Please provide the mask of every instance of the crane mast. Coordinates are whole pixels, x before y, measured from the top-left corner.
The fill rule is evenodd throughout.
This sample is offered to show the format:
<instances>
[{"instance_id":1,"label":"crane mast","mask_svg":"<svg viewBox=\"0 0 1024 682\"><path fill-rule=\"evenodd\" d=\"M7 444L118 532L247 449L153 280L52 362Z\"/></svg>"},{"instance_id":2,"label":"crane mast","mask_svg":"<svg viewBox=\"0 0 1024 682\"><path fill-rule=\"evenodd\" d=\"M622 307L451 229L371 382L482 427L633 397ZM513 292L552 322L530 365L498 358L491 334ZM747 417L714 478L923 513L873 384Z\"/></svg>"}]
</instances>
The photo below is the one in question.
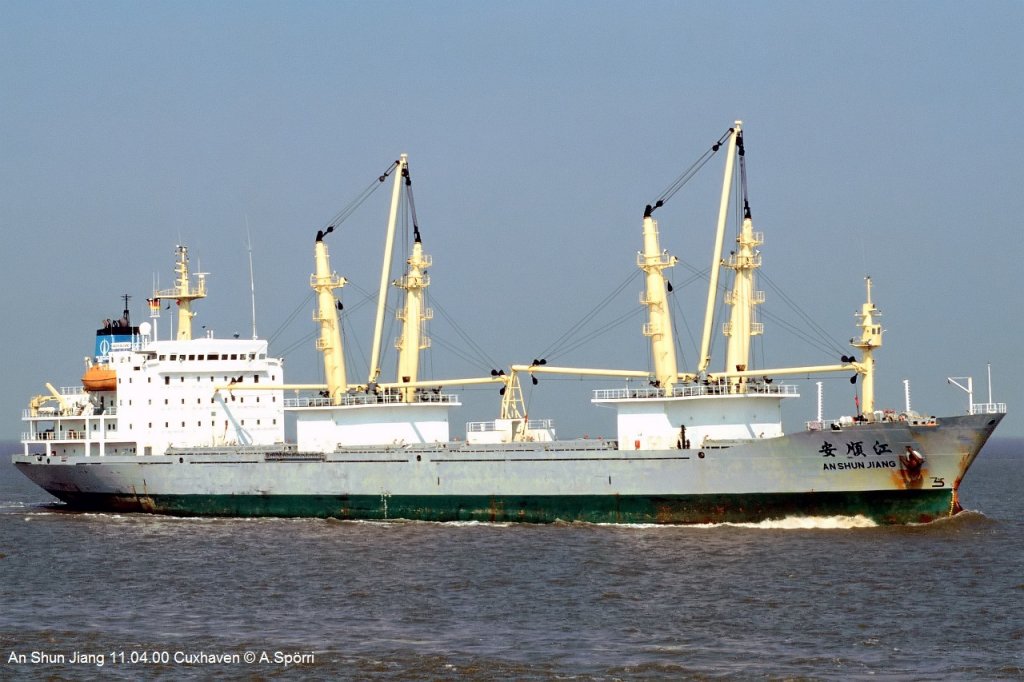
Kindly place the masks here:
<instances>
[{"instance_id":1,"label":"crane mast","mask_svg":"<svg viewBox=\"0 0 1024 682\"><path fill-rule=\"evenodd\" d=\"M336 301L333 290L344 286L348 281L331 271L328 250L323 238L335 229L331 226L326 229L318 232L315 244L315 273L311 276L310 283L317 297L317 308L314 314L314 319L320 327L320 334L316 343L317 350L322 351L328 396L334 406L341 404L342 396L348 389L343 348Z\"/></svg>"},{"instance_id":2,"label":"crane mast","mask_svg":"<svg viewBox=\"0 0 1024 682\"><path fill-rule=\"evenodd\" d=\"M418 379L420 351L430 347L430 339L425 333L425 322L432 318L432 310L424 306L425 290L430 283L429 275L425 270L431 266L432 260L430 256L424 253L419 234L417 229L411 256L407 261L408 268L405 275L394 282L395 286L405 291L405 304L397 313L398 318L402 323L402 333L396 343L398 351L398 373L397 382L402 383L415 383ZM416 388L402 388L401 394L403 402L414 402Z\"/></svg>"}]
</instances>

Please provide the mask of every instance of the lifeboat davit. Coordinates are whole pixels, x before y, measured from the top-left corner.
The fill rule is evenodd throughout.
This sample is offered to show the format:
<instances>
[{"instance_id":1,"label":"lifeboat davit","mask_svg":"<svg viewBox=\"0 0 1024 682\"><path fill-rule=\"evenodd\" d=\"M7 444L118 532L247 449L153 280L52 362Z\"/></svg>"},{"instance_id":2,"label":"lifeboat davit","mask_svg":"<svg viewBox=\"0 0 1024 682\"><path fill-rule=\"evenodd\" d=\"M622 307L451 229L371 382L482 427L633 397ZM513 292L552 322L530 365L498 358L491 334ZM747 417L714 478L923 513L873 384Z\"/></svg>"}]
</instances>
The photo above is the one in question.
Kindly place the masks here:
<instances>
[{"instance_id":1,"label":"lifeboat davit","mask_svg":"<svg viewBox=\"0 0 1024 682\"><path fill-rule=\"evenodd\" d=\"M108 391L112 391L116 390L116 372L112 369L98 365L93 365L87 368L82 378L82 383L85 390L89 392Z\"/></svg>"}]
</instances>

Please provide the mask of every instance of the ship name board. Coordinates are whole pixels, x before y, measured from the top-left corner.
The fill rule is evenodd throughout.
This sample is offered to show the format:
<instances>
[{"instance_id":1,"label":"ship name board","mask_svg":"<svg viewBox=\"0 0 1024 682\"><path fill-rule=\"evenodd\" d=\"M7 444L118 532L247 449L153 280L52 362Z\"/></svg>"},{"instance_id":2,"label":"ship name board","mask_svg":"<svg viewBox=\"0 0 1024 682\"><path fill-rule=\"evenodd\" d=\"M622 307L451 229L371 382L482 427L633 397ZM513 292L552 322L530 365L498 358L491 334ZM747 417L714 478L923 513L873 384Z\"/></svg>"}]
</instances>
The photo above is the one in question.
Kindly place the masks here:
<instances>
[{"instance_id":1,"label":"ship name board","mask_svg":"<svg viewBox=\"0 0 1024 682\"><path fill-rule=\"evenodd\" d=\"M835 471L861 469L897 468L897 461L893 459L876 459L872 458L894 455L888 443L875 440L873 444L866 446L865 442L860 440L848 441L844 444L834 444L828 440L824 440L818 452L824 458L838 459L839 454L845 444L845 461L823 461L823 471Z\"/></svg>"},{"instance_id":2,"label":"ship name board","mask_svg":"<svg viewBox=\"0 0 1024 682\"><path fill-rule=\"evenodd\" d=\"M890 460L869 460L867 461L853 461L847 462L843 461L837 462L823 462L823 470L830 471L859 469L896 468L897 462Z\"/></svg>"}]
</instances>

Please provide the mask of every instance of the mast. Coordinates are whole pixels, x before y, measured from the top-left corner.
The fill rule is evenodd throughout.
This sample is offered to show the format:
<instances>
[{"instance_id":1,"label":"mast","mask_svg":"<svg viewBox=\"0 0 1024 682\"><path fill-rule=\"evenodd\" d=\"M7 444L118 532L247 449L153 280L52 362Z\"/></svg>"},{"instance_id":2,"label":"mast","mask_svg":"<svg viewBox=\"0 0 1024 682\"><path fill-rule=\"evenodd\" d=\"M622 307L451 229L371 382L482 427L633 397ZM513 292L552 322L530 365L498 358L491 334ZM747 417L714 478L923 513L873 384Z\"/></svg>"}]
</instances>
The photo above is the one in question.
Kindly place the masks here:
<instances>
[{"instance_id":1,"label":"mast","mask_svg":"<svg viewBox=\"0 0 1024 682\"><path fill-rule=\"evenodd\" d=\"M374 333L368 383L372 384L376 383L381 373L380 360L383 326L394 241L394 235L398 211L402 178L408 179L408 169L407 154L402 154L398 162L397 170L395 174L387 228L383 263L378 296L378 303Z\"/></svg>"},{"instance_id":2,"label":"mast","mask_svg":"<svg viewBox=\"0 0 1024 682\"><path fill-rule=\"evenodd\" d=\"M708 295L699 361L698 374L704 374L710 363L710 349L712 329L712 322L717 293L726 219L727 219L732 177L738 137L742 134L741 128L742 122L736 120L728 145L714 251L711 265Z\"/></svg>"},{"instance_id":3,"label":"mast","mask_svg":"<svg viewBox=\"0 0 1024 682\"><path fill-rule=\"evenodd\" d=\"M734 288L726 295L725 302L732 306L731 310L730 321L724 325L723 331L728 340L725 367L726 371L742 371L749 368L750 342L752 336L763 334L763 324L755 321L754 306L764 302L764 292L754 289L754 271L761 266L761 257L756 247L763 243L763 233L753 231L752 219L748 203L744 196L744 217L740 233L736 240L738 246L737 251L731 254L725 266L734 270ZM732 383L739 383L739 379L733 378ZM740 160L742 168L743 156ZM740 147L742 155L742 141Z\"/></svg>"},{"instance_id":4,"label":"mast","mask_svg":"<svg viewBox=\"0 0 1024 682\"><path fill-rule=\"evenodd\" d=\"M641 296L640 303L648 307L648 321L643 327L643 334L650 339L655 379L658 385L669 395L677 379L677 366L670 311L668 306L665 280L663 270L675 265L678 259L660 247L657 223L651 216L652 207L648 206L644 216L642 229L644 250L637 255L637 265L646 274L646 290Z\"/></svg>"},{"instance_id":5,"label":"mast","mask_svg":"<svg viewBox=\"0 0 1024 682\"><path fill-rule=\"evenodd\" d=\"M152 327L152 340L159 340L158 327L158 320L160 317L160 312L161 304L160 299L155 297L147 299L147 303L150 311L150 316Z\"/></svg>"},{"instance_id":6,"label":"mast","mask_svg":"<svg viewBox=\"0 0 1024 682\"><path fill-rule=\"evenodd\" d=\"M154 292L154 299L175 299L178 306L178 327L177 340L192 340L192 318L197 314L191 311L191 301L206 297L205 282L205 273L195 273L196 281L196 286L192 288L189 274L187 247L179 245L176 247L177 259L175 269L177 276L175 288Z\"/></svg>"},{"instance_id":7,"label":"mast","mask_svg":"<svg viewBox=\"0 0 1024 682\"><path fill-rule=\"evenodd\" d=\"M253 256L251 234L249 230L248 219L247 214L246 216L248 251L250 278L251 309L252 331L252 339L255 340L259 337L257 335L256 318L256 303L254 277Z\"/></svg>"},{"instance_id":8,"label":"mast","mask_svg":"<svg viewBox=\"0 0 1024 682\"><path fill-rule=\"evenodd\" d=\"M871 414L874 410L874 370L873 349L881 347L883 330L880 324L876 323L876 318L881 316L881 312L873 304L871 294L872 283L869 275L865 278L866 286L866 300L862 305L861 312L855 315L860 318L858 325L862 331L860 340L851 340L851 345L861 351L863 357L858 364L858 370L862 375L862 396L861 414Z\"/></svg>"},{"instance_id":9,"label":"mast","mask_svg":"<svg viewBox=\"0 0 1024 682\"><path fill-rule=\"evenodd\" d=\"M399 352L398 365L398 383L409 383L417 381L420 351L430 347L430 340L424 329L425 321L432 318L432 310L424 307L424 290L430 283L429 276L424 270L432 265L431 256L424 254L418 228L415 233L412 255L407 261L408 267L406 275L394 282L395 286L405 291L405 300L403 308L397 312L397 318L403 322L401 335L395 345ZM412 402L415 398L415 388L403 388L401 392L403 402Z\"/></svg>"},{"instance_id":10,"label":"mast","mask_svg":"<svg viewBox=\"0 0 1024 682\"><path fill-rule=\"evenodd\" d=\"M763 234L753 231L751 218L744 218L741 234L737 237L738 251L729 258L726 266L735 271L734 286L732 291L727 294L725 302L732 306L730 321L724 325L723 333L728 339L727 353L725 366L727 371L743 371L749 367L750 338L763 333L763 324L754 320L754 306L764 302L764 291L754 290L754 271L761 266L761 257L755 247L763 243Z\"/></svg>"},{"instance_id":11,"label":"mast","mask_svg":"<svg viewBox=\"0 0 1024 682\"><path fill-rule=\"evenodd\" d=\"M333 225L324 230L318 231L315 243L315 271L310 280L311 286L316 293L318 305L313 319L320 325L320 334L315 347L323 353L325 374L328 393L332 405L340 405L342 395L348 390L342 342L335 298L332 290L345 286L348 281L331 271L328 250L322 238L334 230Z\"/></svg>"}]
</instances>

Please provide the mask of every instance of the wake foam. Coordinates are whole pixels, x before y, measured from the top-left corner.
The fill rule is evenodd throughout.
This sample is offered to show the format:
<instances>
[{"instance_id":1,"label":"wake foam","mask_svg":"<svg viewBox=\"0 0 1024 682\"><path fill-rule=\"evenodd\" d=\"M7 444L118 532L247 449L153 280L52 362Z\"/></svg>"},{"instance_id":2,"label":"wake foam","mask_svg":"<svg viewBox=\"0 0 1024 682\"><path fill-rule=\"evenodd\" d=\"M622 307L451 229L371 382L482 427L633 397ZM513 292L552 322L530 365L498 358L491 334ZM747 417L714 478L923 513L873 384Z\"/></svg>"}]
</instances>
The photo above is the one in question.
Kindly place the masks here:
<instances>
[{"instance_id":1,"label":"wake foam","mask_svg":"<svg viewBox=\"0 0 1024 682\"><path fill-rule=\"evenodd\" d=\"M597 526L608 528L658 529L667 530L736 528L767 530L850 529L880 527L875 521L863 515L839 516L815 517L797 516L765 520L758 522L727 522L696 524L631 524L574 522L566 525Z\"/></svg>"},{"instance_id":2,"label":"wake foam","mask_svg":"<svg viewBox=\"0 0 1024 682\"><path fill-rule=\"evenodd\" d=\"M782 519L766 520L756 523L735 523L715 524L721 525L761 529L795 530L814 529L842 529L871 528L879 526L875 521L862 515L853 516L801 517L787 517Z\"/></svg>"}]
</instances>

